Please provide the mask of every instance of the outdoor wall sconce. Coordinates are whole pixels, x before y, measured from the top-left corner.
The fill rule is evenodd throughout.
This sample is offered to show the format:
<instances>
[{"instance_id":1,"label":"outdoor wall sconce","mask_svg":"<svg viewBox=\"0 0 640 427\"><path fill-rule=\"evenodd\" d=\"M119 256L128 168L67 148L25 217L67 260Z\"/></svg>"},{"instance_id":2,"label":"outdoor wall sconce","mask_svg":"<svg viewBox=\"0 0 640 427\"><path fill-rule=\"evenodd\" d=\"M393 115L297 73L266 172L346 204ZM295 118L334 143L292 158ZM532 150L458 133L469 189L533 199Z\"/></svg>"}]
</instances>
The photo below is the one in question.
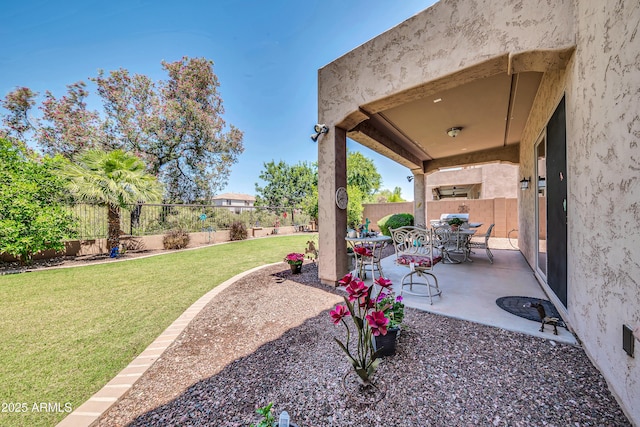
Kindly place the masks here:
<instances>
[{"instance_id":1,"label":"outdoor wall sconce","mask_svg":"<svg viewBox=\"0 0 640 427\"><path fill-rule=\"evenodd\" d=\"M520 189L522 190L526 190L530 187L529 186L531 179L529 178L523 178L520 182Z\"/></svg>"},{"instance_id":2,"label":"outdoor wall sconce","mask_svg":"<svg viewBox=\"0 0 640 427\"><path fill-rule=\"evenodd\" d=\"M329 130L329 128L324 124L315 124L314 129L315 133L311 135L311 139L316 143L318 139L321 134L326 134Z\"/></svg>"},{"instance_id":3,"label":"outdoor wall sconce","mask_svg":"<svg viewBox=\"0 0 640 427\"><path fill-rule=\"evenodd\" d=\"M446 132L450 137L455 138L459 134L462 129L462 127L452 127L448 129L447 130Z\"/></svg>"},{"instance_id":4,"label":"outdoor wall sconce","mask_svg":"<svg viewBox=\"0 0 640 427\"><path fill-rule=\"evenodd\" d=\"M546 184L546 180L545 177L539 177L538 180L538 186L540 189L545 188Z\"/></svg>"},{"instance_id":5,"label":"outdoor wall sconce","mask_svg":"<svg viewBox=\"0 0 640 427\"><path fill-rule=\"evenodd\" d=\"M413 176L407 176L407 180L408 182L412 182L414 178Z\"/></svg>"}]
</instances>

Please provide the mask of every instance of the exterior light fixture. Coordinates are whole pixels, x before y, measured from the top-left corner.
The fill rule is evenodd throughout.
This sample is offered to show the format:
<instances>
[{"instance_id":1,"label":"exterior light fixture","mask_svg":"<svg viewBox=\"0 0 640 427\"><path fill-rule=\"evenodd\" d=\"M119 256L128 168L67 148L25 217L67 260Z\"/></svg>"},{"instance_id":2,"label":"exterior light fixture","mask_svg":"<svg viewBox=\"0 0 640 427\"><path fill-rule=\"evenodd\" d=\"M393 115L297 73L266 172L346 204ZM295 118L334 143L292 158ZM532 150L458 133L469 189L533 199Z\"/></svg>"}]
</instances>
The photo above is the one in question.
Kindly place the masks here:
<instances>
[{"instance_id":1,"label":"exterior light fixture","mask_svg":"<svg viewBox=\"0 0 640 427\"><path fill-rule=\"evenodd\" d=\"M529 178L523 178L520 182L520 189L523 190L523 191L528 189L531 179Z\"/></svg>"},{"instance_id":2,"label":"exterior light fixture","mask_svg":"<svg viewBox=\"0 0 640 427\"><path fill-rule=\"evenodd\" d=\"M407 176L407 181L410 182L415 178L412 176Z\"/></svg>"},{"instance_id":3,"label":"exterior light fixture","mask_svg":"<svg viewBox=\"0 0 640 427\"><path fill-rule=\"evenodd\" d=\"M329 128L325 125L327 124L315 124L314 129L315 133L310 136L313 141L316 142L321 134L326 134L329 130Z\"/></svg>"},{"instance_id":4,"label":"exterior light fixture","mask_svg":"<svg viewBox=\"0 0 640 427\"><path fill-rule=\"evenodd\" d=\"M545 188L546 184L546 180L545 177L539 177L538 180L538 185L539 189Z\"/></svg>"},{"instance_id":5,"label":"exterior light fixture","mask_svg":"<svg viewBox=\"0 0 640 427\"><path fill-rule=\"evenodd\" d=\"M448 129L447 130L446 132L450 137L455 138L459 134L462 129L462 127L452 127Z\"/></svg>"}]
</instances>

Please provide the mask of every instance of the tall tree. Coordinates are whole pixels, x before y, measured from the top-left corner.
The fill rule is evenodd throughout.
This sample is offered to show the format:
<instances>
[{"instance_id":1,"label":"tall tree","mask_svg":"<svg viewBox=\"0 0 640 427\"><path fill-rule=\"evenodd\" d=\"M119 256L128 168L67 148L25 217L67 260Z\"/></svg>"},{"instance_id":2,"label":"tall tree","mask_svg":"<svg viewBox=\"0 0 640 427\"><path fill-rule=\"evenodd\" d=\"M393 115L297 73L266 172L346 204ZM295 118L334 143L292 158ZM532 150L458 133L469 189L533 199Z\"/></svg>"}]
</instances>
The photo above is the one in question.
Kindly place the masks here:
<instances>
[{"instance_id":1,"label":"tall tree","mask_svg":"<svg viewBox=\"0 0 640 427\"><path fill-rule=\"evenodd\" d=\"M45 153L52 154L60 154L70 159L83 150L91 148L101 147L104 138L98 114L92 111L88 111L85 100L89 93L84 82L79 82L67 86L67 95L57 99L51 92L47 91L41 109L43 113L41 124L36 131L36 138Z\"/></svg>"},{"instance_id":2,"label":"tall tree","mask_svg":"<svg viewBox=\"0 0 640 427\"><path fill-rule=\"evenodd\" d=\"M14 140L25 141L27 132L35 127L30 120L28 113L29 109L36 105L34 100L36 93L25 87L20 87L9 93L1 103L2 107L9 111L3 118L2 122L5 127L2 132L6 137Z\"/></svg>"},{"instance_id":3,"label":"tall tree","mask_svg":"<svg viewBox=\"0 0 640 427\"><path fill-rule=\"evenodd\" d=\"M64 240L73 237L74 233L73 229L74 221L70 213L64 209L64 182L56 173L57 166L63 159L46 157L39 159L29 154L25 148L14 145L7 140L0 138L0 253L7 253L19 258L22 263L30 262L34 254L40 251L50 249L60 251L64 250Z\"/></svg>"},{"instance_id":4,"label":"tall tree","mask_svg":"<svg viewBox=\"0 0 640 427\"><path fill-rule=\"evenodd\" d=\"M318 183L317 164L300 163L291 167L283 161L276 163L272 161L264 164L265 169L261 173L259 178L267 183L264 187L255 184L257 197L256 204L264 206L300 206L313 218L317 218L318 212ZM349 197L347 212L349 226L354 227L360 224L363 209L362 204L370 201L379 188L382 180L372 160L358 152L350 151L347 155L347 189Z\"/></svg>"},{"instance_id":5,"label":"tall tree","mask_svg":"<svg viewBox=\"0 0 640 427\"><path fill-rule=\"evenodd\" d=\"M382 178L377 169L372 159L368 158L359 152L351 151L347 155L347 184L351 186L355 186L359 188L363 195L365 202L378 191L382 182Z\"/></svg>"},{"instance_id":6,"label":"tall tree","mask_svg":"<svg viewBox=\"0 0 640 427\"><path fill-rule=\"evenodd\" d=\"M402 191L401 187L395 187L392 191L388 189L384 189L378 192L375 197L377 203L387 203L402 202L406 201L402 198L401 191Z\"/></svg>"},{"instance_id":7,"label":"tall tree","mask_svg":"<svg viewBox=\"0 0 640 427\"><path fill-rule=\"evenodd\" d=\"M257 183L255 184L256 194L256 204L263 206L280 206L301 207L305 199L312 194L315 187L317 187L317 167L314 165L310 165L305 162L290 166L283 161L276 162L263 163L265 169L260 173L259 178L267 183L264 187L260 187Z\"/></svg>"},{"instance_id":8,"label":"tall tree","mask_svg":"<svg viewBox=\"0 0 640 427\"><path fill-rule=\"evenodd\" d=\"M107 241L109 249L120 246L120 209L132 204L143 202L154 202L160 200L162 193L162 189L155 177L147 173L144 163L137 157L119 150L107 152L93 149L82 153L76 157L74 163L65 168L64 175L70 179L69 190L80 201L97 203L108 207L108 236Z\"/></svg>"},{"instance_id":9,"label":"tall tree","mask_svg":"<svg viewBox=\"0 0 640 427\"><path fill-rule=\"evenodd\" d=\"M33 131L35 141L48 153L60 153L69 158L86 148L100 148L106 150L121 149L138 155L147 165L149 172L165 183L168 200L188 202L207 201L227 183L231 168L243 151L242 132L233 126L227 126L222 117L224 111L222 99L218 91L219 83L213 69L213 62L203 58L192 59L185 57L175 62L161 62L169 79L155 83L150 78L121 69L106 74L100 70L97 77L89 79L95 83L104 107L103 115L87 110L85 99L89 93L83 81L68 86L67 94L59 99L48 91L41 106L42 116L41 121L29 120L29 110L35 103L36 94L27 88L20 88L8 95L2 105L10 113L2 120L7 133L24 135L28 130Z\"/></svg>"}]
</instances>

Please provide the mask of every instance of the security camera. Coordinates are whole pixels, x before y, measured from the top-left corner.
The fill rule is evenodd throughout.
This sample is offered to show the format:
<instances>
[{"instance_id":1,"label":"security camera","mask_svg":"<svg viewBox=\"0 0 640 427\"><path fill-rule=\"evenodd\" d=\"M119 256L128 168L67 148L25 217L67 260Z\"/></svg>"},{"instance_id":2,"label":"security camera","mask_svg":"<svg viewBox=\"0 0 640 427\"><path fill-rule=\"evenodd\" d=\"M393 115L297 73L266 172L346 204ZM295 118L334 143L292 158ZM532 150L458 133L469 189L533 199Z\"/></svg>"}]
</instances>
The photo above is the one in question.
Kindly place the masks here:
<instances>
[{"instance_id":1,"label":"security camera","mask_svg":"<svg viewBox=\"0 0 640 427\"><path fill-rule=\"evenodd\" d=\"M327 133L328 131L328 127L324 124L316 124L314 127L314 131L319 134L322 133Z\"/></svg>"},{"instance_id":2,"label":"security camera","mask_svg":"<svg viewBox=\"0 0 640 427\"><path fill-rule=\"evenodd\" d=\"M316 143L318 139L321 134L325 134L328 133L329 129L325 124L317 124L314 126L314 130L316 133L311 135L311 139Z\"/></svg>"}]
</instances>

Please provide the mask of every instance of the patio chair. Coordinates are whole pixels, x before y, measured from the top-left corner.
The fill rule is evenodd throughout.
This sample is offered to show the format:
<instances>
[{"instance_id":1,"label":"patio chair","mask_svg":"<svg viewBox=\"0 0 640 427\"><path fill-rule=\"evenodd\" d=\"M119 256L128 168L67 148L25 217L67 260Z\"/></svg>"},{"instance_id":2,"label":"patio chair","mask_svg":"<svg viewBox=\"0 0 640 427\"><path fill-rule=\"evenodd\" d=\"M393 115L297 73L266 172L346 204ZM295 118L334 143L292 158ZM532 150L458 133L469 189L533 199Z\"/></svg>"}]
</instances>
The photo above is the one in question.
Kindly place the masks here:
<instances>
[{"instance_id":1,"label":"patio chair","mask_svg":"<svg viewBox=\"0 0 640 427\"><path fill-rule=\"evenodd\" d=\"M442 262L447 262L457 264L462 262L451 257L451 253L455 253L458 248L457 238L451 228L448 224L445 224L437 227L433 227L432 231L434 240L434 247L438 249L442 257Z\"/></svg>"},{"instance_id":2,"label":"patio chair","mask_svg":"<svg viewBox=\"0 0 640 427\"><path fill-rule=\"evenodd\" d=\"M402 266L410 268L410 272L403 276L401 283L400 296L404 292L410 295L423 296L428 296L431 304L433 304L433 296L441 296L437 278L432 272L435 265L442 260L440 253L437 249L434 249L433 232L428 229L412 226L406 226L395 229L389 229L396 254L396 264ZM414 290L414 287L425 286L427 292ZM416 276L425 280L421 282L416 281Z\"/></svg>"},{"instance_id":3,"label":"patio chair","mask_svg":"<svg viewBox=\"0 0 640 427\"><path fill-rule=\"evenodd\" d=\"M375 280L375 274L378 273L379 277L383 277L383 273L381 263L381 256L382 252L387 245L387 242L383 242L379 244L366 243L355 245L354 250L356 258L356 268L358 276L362 279L366 279L367 275L367 271L370 271L373 279Z\"/></svg>"},{"instance_id":4,"label":"patio chair","mask_svg":"<svg viewBox=\"0 0 640 427\"><path fill-rule=\"evenodd\" d=\"M491 235L493 228L495 224L491 224L488 229L484 236L478 236L478 238L482 238L482 240L475 240L472 238L469 243L469 247L471 250L476 249L485 249L488 257L491 263L493 263L493 255L490 249L489 244L489 239Z\"/></svg>"}]
</instances>

